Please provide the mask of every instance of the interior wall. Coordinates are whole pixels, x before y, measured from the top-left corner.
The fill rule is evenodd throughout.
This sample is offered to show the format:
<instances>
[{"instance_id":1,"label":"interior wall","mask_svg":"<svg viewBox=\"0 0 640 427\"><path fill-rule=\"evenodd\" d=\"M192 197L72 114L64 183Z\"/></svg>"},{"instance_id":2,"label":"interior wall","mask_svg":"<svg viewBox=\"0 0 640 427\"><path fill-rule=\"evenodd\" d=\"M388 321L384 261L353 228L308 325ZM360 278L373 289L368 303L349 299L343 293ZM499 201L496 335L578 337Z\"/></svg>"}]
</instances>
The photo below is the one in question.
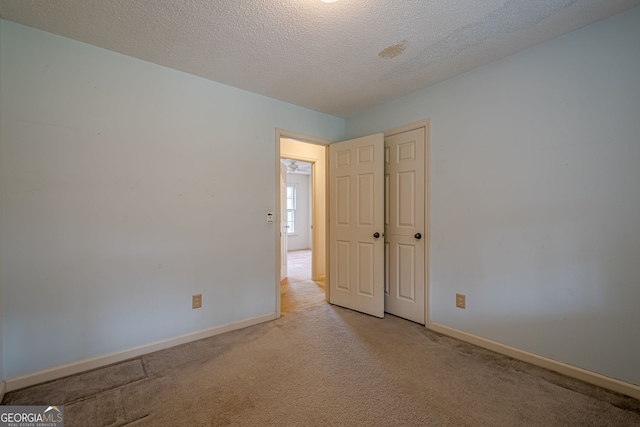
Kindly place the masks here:
<instances>
[{"instance_id":1,"label":"interior wall","mask_svg":"<svg viewBox=\"0 0 640 427\"><path fill-rule=\"evenodd\" d=\"M431 124L430 263L430 321L634 384L640 384L640 341L636 339L640 315L635 303L640 300L640 190L640 43L640 7L618 15L347 119L348 139L428 118ZM466 294L466 309L455 308L455 293Z\"/></svg>"},{"instance_id":2,"label":"interior wall","mask_svg":"<svg viewBox=\"0 0 640 427\"><path fill-rule=\"evenodd\" d=\"M0 385L5 378L4 373L4 360L3 355L4 351L3 338L3 320L4 316L3 301L3 293L4 295L3 285L2 262L0 261ZM0 176L2 176L2 142L3 138L2 134L3 134L2 130L4 127L3 123L2 104L3 95L2 60L2 33L3 21L0 19ZM0 197L0 236L2 236L1 226L2 228L2 197ZM3 243L0 239L0 260L2 259L2 253ZM2 394L2 386L0 386L0 394Z\"/></svg>"},{"instance_id":3,"label":"interior wall","mask_svg":"<svg viewBox=\"0 0 640 427\"><path fill-rule=\"evenodd\" d=\"M311 249L311 194L310 175L287 173L287 185L296 185L296 202L295 225L295 234L287 234L287 247L289 251L294 250Z\"/></svg>"},{"instance_id":4,"label":"interior wall","mask_svg":"<svg viewBox=\"0 0 640 427\"><path fill-rule=\"evenodd\" d=\"M2 158L0 179L3 305L5 377L11 378L275 312L276 224L266 222L266 213L276 211L274 134L277 127L334 140L344 137L344 120L315 112L3 20L2 25ZM202 293L203 308L191 310L191 295ZM250 172L237 178L237 164L242 164ZM246 259L252 259L252 268L246 268Z\"/></svg>"},{"instance_id":5,"label":"interior wall","mask_svg":"<svg viewBox=\"0 0 640 427\"><path fill-rule=\"evenodd\" d=\"M317 244L317 250L313 251L314 262L316 267L314 274L313 280L325 280L326 276L326 236L327 230L326 225L327 221L326 210L326 145L324 145L300 142L289 138L281 138L280 143L280 157L287 158L301 159L306 161L315 162L313 169L314 176L312 180L314 198L313 213L314 218L317 218L317 227L313 230L312 237ZM345 138L341 137L332 140L342 140Z\"/></svg>"}]
</instances>

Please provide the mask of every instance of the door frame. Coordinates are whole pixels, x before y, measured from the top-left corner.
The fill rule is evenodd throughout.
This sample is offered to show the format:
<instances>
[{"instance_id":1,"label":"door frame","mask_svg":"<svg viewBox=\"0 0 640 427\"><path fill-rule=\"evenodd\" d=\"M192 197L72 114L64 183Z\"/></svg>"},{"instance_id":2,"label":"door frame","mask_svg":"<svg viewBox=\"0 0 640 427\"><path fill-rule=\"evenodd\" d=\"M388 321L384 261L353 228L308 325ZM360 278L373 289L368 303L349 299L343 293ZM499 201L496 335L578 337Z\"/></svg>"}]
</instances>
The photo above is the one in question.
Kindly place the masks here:
<instances>
[{"instance_id":1,"label":"door frame","mask_svg":"<svg viewBox=\"0 0 640 427\"><path fill-rule=\"evenodd\" d=\"M281 152L280 145L281 138L288 138L308 144L323 146L325 147L325 155L324 163L325 171L328 172L328 145L336 141L308 135L292 131L276 128L275 132L276 164L276 198L276 204L278 211L275 216L275 222L279 224L281 220L281 215L280 208L281 198L279 189L280 185ZM313 199L312 224L313 228L312 235L312 254L316 252L315 247L318 243L319 239L320 227L317 226L318 216L316 213L317 204L315 200L317 196L315 189L315 182L317 182L317 172L316 163L318 163L318 159L301 156L291 156L287 153L284 157L313 163L312 172L312 195ZM276 287L276 318L281 317L281 273L280 268L281 264L282 238L279 227L275 227L274 231L276 243L276 275L275 279ZM325 231L324 235L325 245L324 255L325 261L325 280L328 280L328 270L329 266L328 261L328 224L325 224ZM323 183L325 190L325 219L328 219L328 194L326 190L328 187L328 174L325 172L325 179ZM329 291L328 286L325 286L325 299L329 302ZM317 272L313 270L312 275L317 277ZM311 265L315 265L314 261Z\"/></svg>"},{"instance_id":2,"label":"door frame","mask_svg":"<svg viewBox=\"0 0 640 427\"><path fill-rule=\"evenodd\" d=\"M430 181L430 119L424 119L422 120L394 128L383 132L385 138L398 134L414 130L421 128L425 128L425 138L424 181L425 196L424 205L424 228L425 232L424 269L424 284L425 288L424 297L425 316L424 321L425 328L430 328L431 321L430 314L429 298L430 294L430 264L429 262L431 249L430 214L430 200L431 196Z\"/></svg>"}]
</instances>

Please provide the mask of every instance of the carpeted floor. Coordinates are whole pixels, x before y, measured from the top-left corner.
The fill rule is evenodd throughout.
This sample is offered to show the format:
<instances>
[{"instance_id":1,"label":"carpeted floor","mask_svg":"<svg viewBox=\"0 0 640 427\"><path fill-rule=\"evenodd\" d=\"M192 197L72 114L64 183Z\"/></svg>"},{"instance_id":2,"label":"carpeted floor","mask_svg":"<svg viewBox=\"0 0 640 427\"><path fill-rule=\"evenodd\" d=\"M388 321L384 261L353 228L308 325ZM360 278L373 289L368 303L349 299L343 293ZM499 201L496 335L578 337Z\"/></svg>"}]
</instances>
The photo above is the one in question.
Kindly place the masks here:
<instances>
[{"instance_id":1,"label":"carpeted floor","mask_svg":"<svg viewBox=\"0 0 640 427\"><path fill-rule=\"evenodd\" d=\"M65 405L66 426L373 426L640 426L640 401L620 395L526 364L427 330L422 326L390 315L379 319L324 303L324 292L318 285L303 279L309 294L322 297L304 307L294 304L280 319L157 352L107 367L9 393L5 396L4 405ZM295 286L282 291L283 306L295 290Z\"/></svg>"},{"instance_id":2,"label":"carpeted floor","mask_svg":"<svg viewBox=\"0 0 640 427\"><path fill-rule=\"evenodd\" d=\"M65 405L68 426L326 426L640 426L640 402L476 347L429 331L419 325L391 316L379 319L322 303L273 321L161 351L108 367L7 394L3 403L15 405Z\"/></svg>"},{"instance_id":3,"label":"carpeted floor","mask_svg":"<svg viewBox=\"0 0 640 427\"><path fill-rule=\"evenodd\" d=\"M281 315L286 315L294 312L303 311L314 306L324 304L326 299L325 292L325 283L322 281L315 281L311 280L311 250L299 250L289 252L287 257L288 269L288 276L283 282L281 286Z\"/></svg>"}]
</instances>

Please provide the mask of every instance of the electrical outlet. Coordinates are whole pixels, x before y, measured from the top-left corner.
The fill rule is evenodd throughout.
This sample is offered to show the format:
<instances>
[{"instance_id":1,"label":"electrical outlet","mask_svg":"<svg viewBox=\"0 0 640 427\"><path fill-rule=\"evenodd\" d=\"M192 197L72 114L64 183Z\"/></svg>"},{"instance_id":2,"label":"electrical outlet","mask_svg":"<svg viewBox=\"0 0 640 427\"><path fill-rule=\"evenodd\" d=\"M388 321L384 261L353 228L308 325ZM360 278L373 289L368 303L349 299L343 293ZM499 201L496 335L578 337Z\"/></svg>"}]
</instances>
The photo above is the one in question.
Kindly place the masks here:
<instances>
[{"instance_id":1,"label":"electrical outlet","mask_svg":"<svg viewBox=\"0 0 640 427\"><path fill-rule=\"evenodd\" d=\"M203 307L202 306L202 294L196 294L192 296L192 308L194 309Z\"/></svg>"},{"instance_id":2,"label":"electrical outlet","mask_svg":"<svg viewBox=\"0 0 640 427\"><path fill-rule=\"evenodd\" d=\"M466 296L463 294L456 294L456 307L464 309L466 308Z\"/></svg>"}]
</instances>

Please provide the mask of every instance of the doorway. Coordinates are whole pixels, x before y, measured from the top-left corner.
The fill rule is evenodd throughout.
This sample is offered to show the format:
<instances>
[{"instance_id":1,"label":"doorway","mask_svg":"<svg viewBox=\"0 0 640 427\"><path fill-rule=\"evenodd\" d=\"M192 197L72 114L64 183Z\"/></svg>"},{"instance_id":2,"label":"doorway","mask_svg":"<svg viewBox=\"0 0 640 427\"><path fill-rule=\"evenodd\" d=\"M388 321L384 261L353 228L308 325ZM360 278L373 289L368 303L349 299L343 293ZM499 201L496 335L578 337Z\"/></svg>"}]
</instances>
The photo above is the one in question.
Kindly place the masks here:
<instances>
[{"instance_id":1,"label":"doorway","mask_svg":"<svg viewBox=\"0 0 640 427\"><path fill-rule=\"evenodd\" d=\"M282 130L276 130L277 142L276 147L279 192L276 233L277 251L277 288L276 295L277 315L298 311L328 300L324 284L326 277L326 163L326 147L331 141ZM304 221L298 221L286 207L298 209L307 207L310 215L310 223L305 225ZM308 198L304 198L304 189L310 187ZM290 203L287 207L287 195ZM287 230L294 231L291 235ZM289 249L287 243L291 243Z\"/></svg>"},{"instance_id":2,"label":"doorway","mask_svg":"<svg viewBox=\"0 0 640 427\"><path fill-rule=\"evenodd\" d=\"M324 280L313 280L312 269L313 262L312 227L313 198L312 179L313 163L291 158L281 158L281 172L284 179L281 191L282 206L281 216L283 220L282 251L283 260L287 263L281 267L281 314L286 315L293 312L302 311L314 306L325 302Z\"/></svg>"}]
</instances>

